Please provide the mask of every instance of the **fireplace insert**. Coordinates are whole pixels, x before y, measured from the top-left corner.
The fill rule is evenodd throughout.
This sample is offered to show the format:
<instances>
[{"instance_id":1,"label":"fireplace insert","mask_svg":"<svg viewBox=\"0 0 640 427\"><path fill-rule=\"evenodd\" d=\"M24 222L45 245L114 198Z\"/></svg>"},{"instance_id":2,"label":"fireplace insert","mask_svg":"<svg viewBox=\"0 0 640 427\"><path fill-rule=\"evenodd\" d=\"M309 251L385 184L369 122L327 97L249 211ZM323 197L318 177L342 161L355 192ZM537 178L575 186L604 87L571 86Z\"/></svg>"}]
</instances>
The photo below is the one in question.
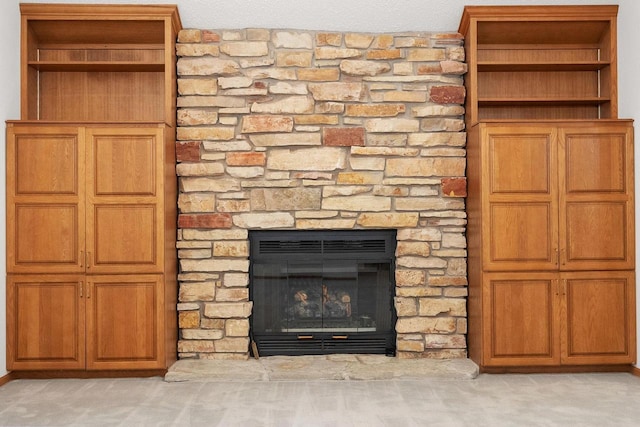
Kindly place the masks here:
<instances>
[{"instance_id":1,"label":"fireplace insert","mask_svg":"<svg viewBox=\"0 0 640 427\"><path fill-rule=\"evenodd\" d=\"M394 307L395 284L394 263L395 259L396 235L395 230L311 231L251 231L249 235L250 243L250 297L253 302L251 321L251 334L260 355L298 355L344 353L377 354L395 355L395 331L396 315Z\"/></svg>"}]
</instances>

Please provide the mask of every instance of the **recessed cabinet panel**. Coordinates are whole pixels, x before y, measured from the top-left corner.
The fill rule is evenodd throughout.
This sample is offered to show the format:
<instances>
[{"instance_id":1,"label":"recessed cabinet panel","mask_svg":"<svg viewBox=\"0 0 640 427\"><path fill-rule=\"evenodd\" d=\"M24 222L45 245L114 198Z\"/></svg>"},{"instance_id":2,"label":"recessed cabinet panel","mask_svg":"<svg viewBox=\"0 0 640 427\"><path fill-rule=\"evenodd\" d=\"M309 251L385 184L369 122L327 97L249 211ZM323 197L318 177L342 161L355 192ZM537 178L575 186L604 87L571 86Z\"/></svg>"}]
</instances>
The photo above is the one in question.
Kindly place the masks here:
<instances>
[{"instance_id":1,"label":"recessed cabinet panel","mask_svg":"<svg viewBox=\"0 0 640 427\"><path fill-rule=\"evenodd\" d=\"M505 268L499 263L514 262L520 264L529 262L548 264L554 264L553 237L548 231L553 229L552 212L549 203L493 203L490 210L490 236L491 245L489 262L492 268ZM540 264L537 268L541 268Z\"/></svg>"},{"instance_id":2,"label":"recessed cabinet panel","mask_svg":"<svg viewBox=\"0 0 640 427\"><path fill-rule=\"evenodd\" d=\"M626 189L627 162L626 155L626 134L598 134L594 133L576 134L572 133L566 136L566 179L567 185L566 190L567 194L586 192L602 192L623 193Z\"/></svg>"},{"instance_id":3,"label":"recessed cabinet panel","mask_svg":"<svg viewBox=\"0 0 640 427\"><path fill-rule=\"evenodd\" d=\"M138 368L158 368L157 358L159 353L158 330L161 324L162 298L158 291L162 285L160 276L151 275L137 276L119 276L98 276L89 280L90 295L88 299L87 320L88 340L87 345L88 369L103 369L129 365Z\"/></svg>"},{"instance_id":4,"label":"recessed cabinet panel","mask_svg":"<svg viewBox=\"0 0 640 427\"><path fill-rule=\"evenodd\" d=\"M15 265L25 267L31 264L42 266L46 264L66 264L68 268L72 269L79 263L78 257L80 252L78 231L79 227L78 206L74 205L20 204L15 206L16 217L15 238L16 257Z\"/></svg>"},{"instance_id":5,"label":"recessed cabinet panel","mask_svg":"<svg viewBox=\"0 0 640 427\"><path fill-rule=\"evenodd\" d=\"M566 299L565 318L563 334L566 350L563 361L575 364L620 363L632 363L635 344L635 330L633 321L635 317L635 294L633 288L634 272L597 272L595 273L568 273L563 279L563 294Z\"/></svg>"},{"instance_id":6,"label":"recessed cabinet panel","mask_svg":"<svg viewBox=\"0 0 640 427\"><path fill-rule=\"evenodd\" d=\"M551 136L547 134L539 135L515 132L510 134L506 133L490 134L489 141L491 188L491 194L510 193L536 193L549 194L551 190L551 149Z\"/></svg>"},{"instance_id":7,"label":"recessed cabinet panel","mask_svg":"<svg viewBox=\"0 0 640 427\"><path fill-rule=\"evenodd\" d=\"M546 365L559 363L557 313L557 301L555 297L557 282L552 274L511 275L499 274L487 275L484 285L484 303L486 307L486 322L492 326L487 331L486 341L490 344L486 347L488 365Z\"/></svg>"},{"instance_id":8,"label":"recessed cabinet panel","mask_svg":"<svg viewBox=\"0 0 640 427\"><path fill-rule=\"evenodd\" d=\"M90 245L93 249L93 257L90 268L99 268L117 271L120 267L129 269L133 267L140 268L144 271L154 271L162 266L157 265L159 257L156 224L157 210L155 205L99 205L94 207L93 240Z\"/></svg>"},{"instance_id":9,"label":"recessed cabinet panel","mask_svg":"<svg viewBox=\"0 0 640 427\"><path fill-rule=\"evenodd\" d=\"M82 290L82 280L80 276L53 276L9 275L8 279L7 294L8 369L76 369L84 367L84 306L81 302Z\"/></svg>"},{"instance_id":10,"label":"recessed cabinet panel","mask_svg":"<svg viewBox=\"0 0 640 427\"><path fill-rule=\"evenodd\" d=\"M78 144L77 135L48 135L27 134L15 136L15 145L16 195L78 195Z\"/></svg>"},{"instance_id":11,"label":"recessed cabinet panel","mask_svg":"<svg viewBox=\"0 0 640 427\"><path fill-rule=\"evenodd\" d=\"M154 196L156 192L156 176L157 172L155 158L158 144L162 144L162 140L158 140L155 134L148 135L142 135L132 132L128 135L126 131L119 134L112 131L112 134L102 134L94 132L92 136L95 185L94 191L96 196L116 195L131 195Z\"/></svg>"},{"instance_id":12,"label":"recessed cabinet panel","mask_svg":"<svg viewBox=\"0 0 640 427\"><path fill-rule=\"evenodd\" d=\"M566 262L614 262L621 263L628 259L627 246L628 230L624 227L627 223L625 203L609 202L576 202L567 204L566 211Z\"/></svg>"}]
</instances>

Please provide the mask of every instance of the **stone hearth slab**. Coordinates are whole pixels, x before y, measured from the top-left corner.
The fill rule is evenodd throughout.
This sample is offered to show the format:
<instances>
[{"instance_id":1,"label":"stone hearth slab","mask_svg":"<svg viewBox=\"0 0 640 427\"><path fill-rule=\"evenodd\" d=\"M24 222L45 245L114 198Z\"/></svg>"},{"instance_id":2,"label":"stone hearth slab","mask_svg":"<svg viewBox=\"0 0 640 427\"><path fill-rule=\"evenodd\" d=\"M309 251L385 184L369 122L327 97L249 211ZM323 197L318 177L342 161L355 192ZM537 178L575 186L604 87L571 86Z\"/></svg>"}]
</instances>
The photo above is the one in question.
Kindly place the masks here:
<instances>
[{"instance_id":1,"label":"stone hearth slab","mask_svg":"<svg viewBox=\"0 0 640 427\"><path fill-rule=\"evenodd\" d=\"M273 356L243 361L211 360L180 360L170 367L165 377L165 381L170 382L192 381L205 382L244 381L299 381L322 380L388 380L392 379L403 380L442 379L474 379L478 374L478 366L469 359L449 359L443 360L421 359L403 359L374 355L324 355L322 356Z\"/></svg>"}]
</instances>

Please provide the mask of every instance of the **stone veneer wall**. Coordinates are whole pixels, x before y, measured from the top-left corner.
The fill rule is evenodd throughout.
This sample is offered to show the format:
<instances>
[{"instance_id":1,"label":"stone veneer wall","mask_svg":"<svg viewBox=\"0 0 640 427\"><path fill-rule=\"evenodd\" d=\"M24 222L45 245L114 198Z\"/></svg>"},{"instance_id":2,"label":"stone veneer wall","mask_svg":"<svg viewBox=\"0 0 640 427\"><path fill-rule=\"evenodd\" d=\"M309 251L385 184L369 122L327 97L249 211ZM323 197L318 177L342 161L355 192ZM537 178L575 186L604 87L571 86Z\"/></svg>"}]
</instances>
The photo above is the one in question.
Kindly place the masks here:
<instances>
[{"instance_id":1,"label":"stone veneer wall","mask_svg":"<svg viewBox=\"0 0 640 427\"><path fill-rule=\"evenodd\" d=\"M181 358L248 358L249 317L252 307L248 291L248 229L354 229L393 228L398 230L396 292L398 358L466 358L466 219L464 201L466 195L463 75L466 71L461 35L454 33L365 34L257 29L215 31L187 29L178 34L178 109L179 243L180 272L178 352Z\"/></svg>"}]
</instances>

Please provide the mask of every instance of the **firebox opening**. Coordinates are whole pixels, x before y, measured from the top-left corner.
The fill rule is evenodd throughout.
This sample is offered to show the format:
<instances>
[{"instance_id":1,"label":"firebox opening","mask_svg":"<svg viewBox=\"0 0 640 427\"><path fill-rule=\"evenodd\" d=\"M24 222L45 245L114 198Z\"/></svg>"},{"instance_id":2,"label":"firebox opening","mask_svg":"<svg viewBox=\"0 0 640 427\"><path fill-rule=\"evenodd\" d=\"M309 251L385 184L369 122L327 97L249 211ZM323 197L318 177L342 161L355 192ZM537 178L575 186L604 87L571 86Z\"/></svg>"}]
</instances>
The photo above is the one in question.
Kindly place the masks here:
<instances>
[{"instance_id":1,"label":"firebox opening","mask_svg":"<svg viewBox=\"0 0 640 427\"><path fill-rule=\"evenodd\" d=\"M253 231L249 232L250 248L250 297L253 302L253 311L251 317L251 334L260 355L306 355L346 353L395 355L396 342L395 327L397 317L394 306L395 284L394 264L395 260L396 230L297 231Z\"/></svg>"}]
</instances>

